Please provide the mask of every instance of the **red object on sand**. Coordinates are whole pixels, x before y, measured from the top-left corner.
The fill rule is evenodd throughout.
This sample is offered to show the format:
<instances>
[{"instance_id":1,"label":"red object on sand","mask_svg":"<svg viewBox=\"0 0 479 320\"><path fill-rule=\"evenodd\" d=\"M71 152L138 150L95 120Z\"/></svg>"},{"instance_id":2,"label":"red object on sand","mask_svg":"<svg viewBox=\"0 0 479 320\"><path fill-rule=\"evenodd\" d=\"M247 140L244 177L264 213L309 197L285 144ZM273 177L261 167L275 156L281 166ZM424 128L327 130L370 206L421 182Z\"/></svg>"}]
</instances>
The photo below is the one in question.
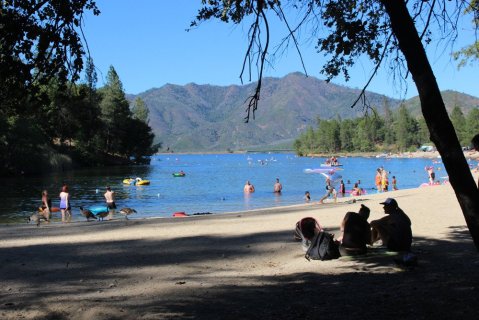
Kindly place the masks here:
<instances>
[{"instance_id":1,"label":"red object on sand","mask_svg":"<svg viewBox=\"0 0 479 320\"><path fill-rule=\"evenodd\" d=\"M176 217L187 217L188 215L184 212L176 212L171 216Z\"/></svg>"}]
</instances>

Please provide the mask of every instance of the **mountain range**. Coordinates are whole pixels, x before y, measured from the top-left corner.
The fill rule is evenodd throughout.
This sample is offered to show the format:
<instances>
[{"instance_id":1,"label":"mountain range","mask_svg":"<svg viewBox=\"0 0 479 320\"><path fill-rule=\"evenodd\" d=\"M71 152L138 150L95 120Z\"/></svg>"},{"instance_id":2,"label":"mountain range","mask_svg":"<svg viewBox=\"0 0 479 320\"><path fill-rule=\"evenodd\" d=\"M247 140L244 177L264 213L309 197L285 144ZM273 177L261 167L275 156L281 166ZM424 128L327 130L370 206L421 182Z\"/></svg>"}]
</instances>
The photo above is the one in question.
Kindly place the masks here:
<instances>
[{"instance_id":1,"label":"mountain range","mask_svg":"<svg viewBox=\"0 0 479 320\"><path fill-rule=\"evenodd\" d=\"M353 118L364 115L365 109L360 105L350 108L362 91L331 83L299 73L293 73L281 78L263 78L262 86L258 109L248 123L244 122L247 98L254 92L256 84L222 86L189 84L183 86L171 84L149 90L137 95L127 95L130 101L140 96L149 108L149 123L156 137L156 142L161 142L163 147L161 151L182 152L196 152L291 149L293 141L310 126L315 128L318 118L327 120L338 117L342 119ZM374 107L381 113L386 102L391 110L397 109L401 103L405 104L414 116L421 114L418 96L405 101L394 99L372 92L367 92L367 100L369 105ZM479 108L479 98L453 91L443 91L443 96L448 112L456 105L460 106L465 114L473 108Z\"/></svg>"}]
</instances>

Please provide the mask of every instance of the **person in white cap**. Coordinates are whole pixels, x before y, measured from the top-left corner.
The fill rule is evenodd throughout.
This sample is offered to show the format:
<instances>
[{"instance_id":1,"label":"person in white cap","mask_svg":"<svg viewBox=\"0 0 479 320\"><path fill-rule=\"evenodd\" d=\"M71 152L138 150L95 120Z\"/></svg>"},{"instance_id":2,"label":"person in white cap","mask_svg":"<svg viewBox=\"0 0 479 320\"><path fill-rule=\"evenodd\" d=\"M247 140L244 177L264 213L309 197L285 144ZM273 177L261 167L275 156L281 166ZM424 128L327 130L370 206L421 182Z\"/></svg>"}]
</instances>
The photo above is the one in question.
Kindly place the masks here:
<instances>
[{"instance_id":1,"label":"person in white cap","mask_svg":"<svg viewBox=\"0 0 479 320\"><path fill-rule=\"evenodd\" d=\"M383 244L391 251L410 251L412 240L411 222L409 218L402 209L400 209L396 200L392 198L388 198L383 202L380 203L384 205L384 212L386 216L377 220L371 221L371 244L381 239Z\"/></svg>"}]
</instances>

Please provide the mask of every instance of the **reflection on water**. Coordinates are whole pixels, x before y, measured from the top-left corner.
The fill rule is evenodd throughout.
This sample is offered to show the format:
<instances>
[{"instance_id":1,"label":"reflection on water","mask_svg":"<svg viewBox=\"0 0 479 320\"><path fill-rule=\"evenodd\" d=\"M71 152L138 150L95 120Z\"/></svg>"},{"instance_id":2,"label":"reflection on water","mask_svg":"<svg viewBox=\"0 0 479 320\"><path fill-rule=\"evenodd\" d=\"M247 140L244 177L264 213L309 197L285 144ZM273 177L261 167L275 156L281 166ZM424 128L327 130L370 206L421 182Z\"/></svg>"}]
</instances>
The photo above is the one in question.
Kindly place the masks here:
<instances>
[{"instance_id":1,"label":"reflection on water","mask_svg":"<svg viewBox=\"0 0 479 320\"><path fill-rule=\"evenodd\" d=\"M40 206L42 190L47 189L55 207L59 207L59 195L62 184L66 183L70 190L73 220L84 220L79 211L79 206L86 208L91 206L104 204L104 194L106 186L111 186L115 193L118 210L123 207L131 207L139 212L130 218L161 217L171 217L173 212L183 211L187 213L208 212L216 213L242 211L260 208L304 203L304 194L306 190L311 191L311 201L317 201L325 194L325 180L322 174L305 174L304 168L319 168L325 158L300 158L290 154L198 154L194 155L164 155L152 157L151 166L92 168L34 177L5 178L0 186L3 208L0 214L0 222L19 222L34 212ZM397 178L399 189L414 188L427 181L427 174L424 170L425 165L434 165L437 177L447 176L441 164L425 159L339 158L344 168L340 172L346 184L346 189L350 190L354 182L361 180L361 186L370 193L374 192L374 177L376 169L382 166ZM151 184L147 186L123 185L122 180L129 177L139 177L150 180ZM276 178L280 178L283 185L283 190L281 196L272 192ZM255 192L251 194L243 194L243 185L248 179L255 187ZM181 170L186 173L186 177L174 177L173 173ZM58 221L59 213L54 213L54 221Z\"/></svg>"}]
</instances>

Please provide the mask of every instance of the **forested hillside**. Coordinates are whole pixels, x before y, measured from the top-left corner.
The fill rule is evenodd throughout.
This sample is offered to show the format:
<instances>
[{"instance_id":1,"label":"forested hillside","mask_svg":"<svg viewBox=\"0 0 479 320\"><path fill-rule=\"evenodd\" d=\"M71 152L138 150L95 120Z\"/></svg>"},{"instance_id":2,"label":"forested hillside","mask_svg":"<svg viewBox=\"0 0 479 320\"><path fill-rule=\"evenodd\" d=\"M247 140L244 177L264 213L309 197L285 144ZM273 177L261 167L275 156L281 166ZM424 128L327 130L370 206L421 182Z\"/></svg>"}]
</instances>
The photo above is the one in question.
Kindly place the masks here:
<instances>
[{"instance_id":1,"label":"forested hillside","mask_svg":"<svg viewBox=\"0 0 479 320\"><path fill-rule=\"evenodd\" d=\"M294 140L306 131L308 127L317 127L318 119L326 120L333 119L350 119L363 116L365 110L360 106L350 109L352 104L361 91L325 82L314 77L307 77L300 73L293 73L281 78L264 78L260 104L254 120L244 124L245 110L245 101L254 89L255 83L242 86L223 86L188 84L184 86L169 84L157 89L152 89L138 95L144 100L149 109L149 124L152 128L157 140L162 142L163 151L212 151L292 148ZM392 111L397 110L402 102L370 91L367 96L369 105L383 115L386 106ZM455 104L459 104L466 112L479 106L479 99L455 92L448 91L446 95L454 98L444 100L451 111ZM417 108L417 98L404 102L407 108Z\"/></svg>"}]
</instances>

